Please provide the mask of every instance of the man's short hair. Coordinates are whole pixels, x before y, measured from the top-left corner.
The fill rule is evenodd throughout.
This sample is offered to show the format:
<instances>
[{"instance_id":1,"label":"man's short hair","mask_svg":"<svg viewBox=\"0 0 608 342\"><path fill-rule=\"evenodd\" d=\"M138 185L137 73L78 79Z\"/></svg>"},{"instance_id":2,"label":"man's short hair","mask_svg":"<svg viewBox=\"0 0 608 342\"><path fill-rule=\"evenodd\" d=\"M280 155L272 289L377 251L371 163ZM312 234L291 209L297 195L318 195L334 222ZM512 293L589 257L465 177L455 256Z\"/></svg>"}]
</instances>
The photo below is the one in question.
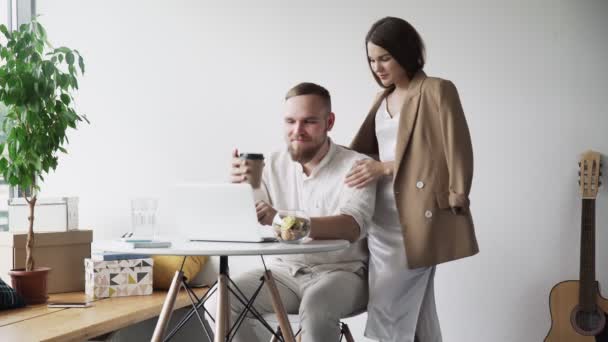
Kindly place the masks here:
<instances>
[{"instance_id":1,"label":"man's short hair","mask_svg":"<svg viewBox=\"0 0 608 342\"><path fill-rule=\"evenodd\" d=\"M331 99L330 94L327 89L317 84L309 82L302 82L291 88L287 93L285 97L285 101L289 99L296 96L307 95L315 95L320 96L327 108L328 112L331 112Z\"/></svg>"}]
</instances>

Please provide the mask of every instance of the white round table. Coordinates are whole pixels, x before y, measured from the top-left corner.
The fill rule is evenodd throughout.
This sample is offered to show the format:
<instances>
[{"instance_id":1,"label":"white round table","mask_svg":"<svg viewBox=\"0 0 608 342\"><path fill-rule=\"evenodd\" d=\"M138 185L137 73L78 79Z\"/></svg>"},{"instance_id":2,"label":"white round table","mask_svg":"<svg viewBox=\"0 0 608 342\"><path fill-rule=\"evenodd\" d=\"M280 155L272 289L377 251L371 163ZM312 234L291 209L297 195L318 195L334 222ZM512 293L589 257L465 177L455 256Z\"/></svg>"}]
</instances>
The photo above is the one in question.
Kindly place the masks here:
<instances>
[{"instance_id":1,"label":"white round table","mask_svg":"<svg viewBox=\"0 0 608 342\"><path fill-rule=\"evenodd\" d=\"M345 240L308 240L298 244L294 244L275 242L252 243L244 242L227 242L193 241L177 240L172 242L172 246L168 248L132 248L128 244L120 242L106 241L95 243L94 247L99 250L131 254L190 256L234 256L257 255L278 255L311 253L335 251L347 248L349 246L349 242Z\"/></svg>"},{"instance_id":2,"label":"white round table","mask_svg":"<svg viewBox=\"0 0 608 342\"><path fill-rule=\"evenodd\" d=\"M134 248L125 243L109 241L96 242L93 246L97 249L105 251L132 254L187 256L220 256L220 264L217 284L218 300L218 308L216 316L216 326L214 342L229 341L230 322L229 321L230 313L228 291L229 274L228 267L228 256L275 255L300 254L337 251L348 247L350 243L345 240L309 240L299 243L264 242L259 243L174 240L170 248ZM153 336L152 341L163 341L166 328L171 316L176 298L180 288L190 289L184 281L183 273L181 269L176 272L161 311ZM270 270L266 269L263 278L270 292L273 307L278 319L282 334L286 342L295 342L295 338L285 310L279 296L274 279ZM191 315L190 313L168 337L172 336ZM264 321L251 308L245 308L252 312L259 320ZM192 310L203 323L197 309ZM197 308L201 303L193 303L193 307Z\"/></svg>"}]
</instances>

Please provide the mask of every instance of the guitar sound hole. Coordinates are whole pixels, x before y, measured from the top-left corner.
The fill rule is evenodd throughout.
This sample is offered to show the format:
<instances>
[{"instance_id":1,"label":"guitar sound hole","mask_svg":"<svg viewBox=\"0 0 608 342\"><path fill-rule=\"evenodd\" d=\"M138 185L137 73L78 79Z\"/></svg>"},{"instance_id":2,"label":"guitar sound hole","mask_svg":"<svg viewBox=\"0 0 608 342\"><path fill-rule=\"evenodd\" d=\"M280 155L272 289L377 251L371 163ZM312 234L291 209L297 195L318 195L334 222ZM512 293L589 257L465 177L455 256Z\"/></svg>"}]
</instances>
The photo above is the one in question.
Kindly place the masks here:
<instances>
[{"instance_id":1,"label":"guitar sound hole","mask_svg":"<svg viewBox=\"0 0 608 342\"><path fill-rule=\"evenodd\" d=\"M573 311L571 317L571 322L576 331L580 334L586 336L593 336L597 335L604 330L606 322L605 316L603 312L596 308L596 310L591 312L582 310L578 305Z\"/></svg>"}]
</instances>

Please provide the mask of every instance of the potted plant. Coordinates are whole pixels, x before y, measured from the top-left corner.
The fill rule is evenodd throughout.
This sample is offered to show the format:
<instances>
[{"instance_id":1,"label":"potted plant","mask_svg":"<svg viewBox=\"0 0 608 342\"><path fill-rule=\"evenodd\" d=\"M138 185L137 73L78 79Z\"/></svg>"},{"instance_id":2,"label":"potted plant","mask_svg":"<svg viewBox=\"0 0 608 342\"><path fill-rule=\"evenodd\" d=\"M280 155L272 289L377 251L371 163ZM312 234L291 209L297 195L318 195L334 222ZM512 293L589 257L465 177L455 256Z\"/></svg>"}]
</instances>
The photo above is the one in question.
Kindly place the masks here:
<instances>
[{"instance_id":1,"label":"potted plant","mask_svg":"<svg viewBox=\"0 0 608 342\"><path fill-rule=\"evenodd\" d=\"M8 184L24 190L24 196L29 208L29 226L26 244L26 268L10 271L15 290L22 295L28 304L43 303L47 301L46 278L49 268L35 267L35 261L32 254L34 245L34 211L39 189L38 180L44 180L43 175L57 168L58 152L68 153L63 145L68 142L66 132L68 128L76 128L77 123L83 120L88 121L85 116L77 114L73 106L72 91L78 89L77 74L84 74L84 62L78 51L64 47L53 48L47 40L46 31L36 19L11 32L4 25L0 25L0 31L6 38L6 44L2 45L0 40L0 101L6 106L6 114L2 124L2 129L5 134L5 141L0 144L0 172Z\"/></svg>"}]
</instances>

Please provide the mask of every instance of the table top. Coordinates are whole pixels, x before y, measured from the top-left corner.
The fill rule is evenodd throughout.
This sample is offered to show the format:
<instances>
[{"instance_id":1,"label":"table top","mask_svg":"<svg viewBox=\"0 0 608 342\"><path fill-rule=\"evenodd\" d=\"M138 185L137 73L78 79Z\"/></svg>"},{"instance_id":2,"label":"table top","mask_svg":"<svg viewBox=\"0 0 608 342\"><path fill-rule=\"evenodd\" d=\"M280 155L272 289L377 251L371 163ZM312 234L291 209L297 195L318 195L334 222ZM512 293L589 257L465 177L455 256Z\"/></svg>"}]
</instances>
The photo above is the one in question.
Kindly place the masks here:
<instances>
[{"instance_id":1,"label":"table top","mask_svg":"<svg viewBox=\"0 0 608 342\"><path fill-rule=\"evenodd\" d=\"M88 308L48 308L46 304L32 305L24 308L0 311L0 341L84 341L131 325L159 315L166 296L166 291L154 291L152 295L104 298L92 300L92 306ZM89 300L82 291L73 293L51 294L48 301L82 301ZM190 305L188 294L183 290L178 294L174 309L181 308ZM207 292L209 288L195 288L194 291L200 299ZM148 336L142 336L142 340L150 338L152 334L151 330Z\"/></svg>"},{"instance_id":2,"label":"table top","mask_svg":"<svg viewBox=\"0 0 608 342\"><path fill-rule=\"evenodd\" d=\"M180 240L172 241L171 248L133 248L128 244L115 241L98 241L94 242L94 249L112 252L131 254L166 255L190 256L195 255L220 256L268 255L275 255L298 254L325 252L335 251L347 248L351 244L345 240L309 240L296 244L292 244L277 242L249 243L243 242L220 242L198 241L189 241Z\"/></svg>"}]
</instances>

